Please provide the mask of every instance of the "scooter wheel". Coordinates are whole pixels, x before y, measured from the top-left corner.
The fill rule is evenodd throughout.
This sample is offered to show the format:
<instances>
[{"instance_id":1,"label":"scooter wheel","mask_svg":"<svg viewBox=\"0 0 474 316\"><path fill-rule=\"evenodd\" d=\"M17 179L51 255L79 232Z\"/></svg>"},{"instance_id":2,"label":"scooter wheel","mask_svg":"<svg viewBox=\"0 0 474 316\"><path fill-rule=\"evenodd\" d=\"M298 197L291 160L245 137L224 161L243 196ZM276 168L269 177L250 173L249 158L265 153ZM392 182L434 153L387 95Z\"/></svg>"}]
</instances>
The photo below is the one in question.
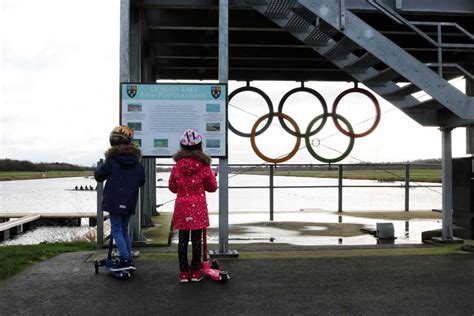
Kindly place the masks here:
<instances>
[{"instance_id":1,"label":"scooter wheel","mask_svg":"<svg viewBox=\"0 0 474 316\"><path fill-rule=\"evenodd\" d=\"M227 283L227 282L230 278L226 272L221 272L220 275L220 282L223 283Z\"/></svg>"},{"instance_id":2,"label":"scooter wheel","mask_svg":"<svg viewBox=\"0 0 474 316\"><path fill-rule=\"evenodd\" d=\"M99 264L97 260L95 260L94 263L95 274L98 274L99 270Z\"/></svg>"},{"instance_id":3,"label":"scooter wheel","mask_svg":"<svg viewBox=\"0 0 474 316\"><path fill-rule=\"evenodd\" d=\"M211 263L211 268L214 269L218 270L219 269L219 265L217 260L215 259L213 259Z\"/></svg>"}]
</instances>

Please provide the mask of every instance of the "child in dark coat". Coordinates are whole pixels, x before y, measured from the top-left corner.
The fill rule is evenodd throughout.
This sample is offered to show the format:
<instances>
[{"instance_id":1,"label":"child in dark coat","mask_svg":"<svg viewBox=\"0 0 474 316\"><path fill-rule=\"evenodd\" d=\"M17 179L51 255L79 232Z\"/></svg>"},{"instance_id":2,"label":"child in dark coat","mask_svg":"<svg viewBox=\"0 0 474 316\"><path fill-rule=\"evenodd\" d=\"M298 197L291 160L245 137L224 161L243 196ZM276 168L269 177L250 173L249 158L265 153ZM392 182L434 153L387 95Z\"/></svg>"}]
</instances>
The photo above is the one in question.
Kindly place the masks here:
<instances>
[{"instance_id":1,"label":"child in dark coat","mask_svg":"<svg viewBox=\"0 0 474 316\"><path fill-rule=\"evenodd\" d=\"M102 204L102 210L108 212L110 216L111 228L111 233L119 252L120 258L118 265L110 270L117 271L129 269L134 270L133 258L128 229L130 218L135 212L139 189L145 182L145 176L144 169L140 162L141 156L141 150L131 143L133 136L133 131L126 126L117 126L112 131L109 138L111 146L105 153L105 162L95 170L94 177L99 182L107 180L104 188Z\"/></svg>"},{"instance_id":2,"label":"child in dark coat","mask_svg":"<svg viewBox=\"0 0 474 316\"><path fill-rule=\"evenodd\" d=\"M217 190L216 174L211 169L210 165L211 161L211 157L202 152L202 142L203 138L201 134L193 130L187 130L182 135L180 141L181 149L173 157L176 163L172 170L169 180L169 190L178 195L175 204L173 218L173 228L179 230L179 237L178 252L180 272L179 277L180 282L199 281L202 279L201 265L201 247L202 229L209 226L209 219L205 191L214 192ZM188 263L187 254L187 249L190 236L191 231L192 251L191 271Z\"/></svg>"}]
</instances>

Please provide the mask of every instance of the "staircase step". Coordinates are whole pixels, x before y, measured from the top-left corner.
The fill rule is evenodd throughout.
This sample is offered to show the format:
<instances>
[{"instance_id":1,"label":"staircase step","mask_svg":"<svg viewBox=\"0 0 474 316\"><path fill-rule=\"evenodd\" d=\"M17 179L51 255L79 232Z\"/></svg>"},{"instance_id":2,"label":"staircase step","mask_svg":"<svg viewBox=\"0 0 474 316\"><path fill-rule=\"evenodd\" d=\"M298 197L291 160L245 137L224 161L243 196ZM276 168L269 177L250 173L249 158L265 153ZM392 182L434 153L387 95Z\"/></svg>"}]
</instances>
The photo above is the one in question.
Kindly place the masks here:
<instances>
[{"instance_id":1,"label":"staircase step","mask_svg":"<svg viewBox=\"0 0 474 316\"><path fill-rule=\"evenodd\" d=\"M398 100L402 100L407 96L414 93L421 91L422 89L413 84L409 84L392 92L386 93L382 96L389 100L394 100L394 101Z\"/></svg>"},{"instance_id":2,"label":"staircase step","mask_svg":"<svg viewBox=\"0 0 474 316\"><path fill-rule=\"evenodd\" d=\"M414 110L440 110L446 108L440 103L434 99L430 99L428 100L419 102L415 104L409 105L402 108L403 110L407 109Z\"/></svg>"},{"instance_id":3,"label":"staircase step","mask_svg":"<svg viewBox=\"0 0 474 316\"><path fill-rule=\"evenodd\" d=\"M320 22L314 29L304 40L305 43L312 46L322 46L326 45L331 38L336 34L338 33L338 31L327 23L325 22Z\"/></svg>"},{"instance_id":4,"label":"staircase step","mask_svg":"<svg viewBox=\"0 0 474 316\"><path fill-rule=\"evenodd\" d=\"M354 62L343 68L346 72L353 73L365 73L369 68L374 66L379 63L380 63L380 60L376 57L369 53L366 53L363 55L358 59Z\"/></svg>"},{"instance_id":5,"label":"staircase step","mask_svg":"<svg viewBox=\"0 0 474 316\"><path fill-rule=\"evenodd\" d=\"M296 4L296 0L272 0L268 5L265 15L266 16L271 19L283 19L288 17L292 10L292 7Z\"/></svg>"},{"instance_id":6,"label":"staircase step","mask_svg":"<svg viewBox=\"0 0 474 316\"><path fill-rule=\"evenodd\" d=\"M344 59L351 53L356 50L360 48L358 45L348 38L344 37L332 48L324 54L324 56L331 60L340 60Z\"/></svg>"},{"instance_id":7,"label":"staircase step","mask_svg":"<svg viewBox=\"0 0 474 316\"><path fill-rule=\"evenodd\" d=\"M388 81L401 77L400 74L391 68L387 68L379 72L374 76L365 79L364 82L366 85L376 87L385 87Z\"/></svg>"},{"instance_id":8,"label":"staircase step","mask_svg":"<svg viewBox=\"0 0 474 316\"><path fill-rule=\"evenodd\" d=\"M311 25L316 21L316 16L313 12L300 5L295 6L292 10L294 13L285 26L285 29L290 32L306 32Z\"/></svg>"},{"instance_id":9,"label":"staircase step","mask_svg":"<svg viewBox=\"0 0 474 316\"><path fill-rule=\"evenodd\" d=\"M266 0L246 0L246 3L252 5L267 5L268 3L268 1Z\"/></svg>"}]
</instances>

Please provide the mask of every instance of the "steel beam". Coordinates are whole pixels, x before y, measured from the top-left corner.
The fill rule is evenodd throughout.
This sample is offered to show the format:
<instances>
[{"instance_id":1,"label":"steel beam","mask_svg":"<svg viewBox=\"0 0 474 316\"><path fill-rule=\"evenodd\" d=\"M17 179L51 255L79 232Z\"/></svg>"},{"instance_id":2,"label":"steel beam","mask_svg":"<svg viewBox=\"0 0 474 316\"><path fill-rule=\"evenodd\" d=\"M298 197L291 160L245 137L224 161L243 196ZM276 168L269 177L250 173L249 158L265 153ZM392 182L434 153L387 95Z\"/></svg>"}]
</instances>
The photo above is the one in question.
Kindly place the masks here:
<instances>
[{"instance_id":1,"label":"steel beam","mask_svg":"<svg viewBox=\"0 0 474 316\"><path fill-rule=\"evenodd\" d=\"M444 0L412 0L410 1L403 1L400 11L401 12L409 14L422 14L431 15L435 14L450 15L466 14L467 15L474 15L474 1L470 0L452 0L448 1ZM200 9L208 9L211 7L215 7L215 1L211 0L142 0L142 5L145 7L166 7L170 8L189 7ZM365 0L345 0L345 5L348 10L359 12L379 12L374 8ZM238 6L247 7L249 6L245 1L231 0L229 4L231 8ZM397 4L400 1L388 0L380 0L386 5L398 11Z\"/></svg>"}]
</instances>

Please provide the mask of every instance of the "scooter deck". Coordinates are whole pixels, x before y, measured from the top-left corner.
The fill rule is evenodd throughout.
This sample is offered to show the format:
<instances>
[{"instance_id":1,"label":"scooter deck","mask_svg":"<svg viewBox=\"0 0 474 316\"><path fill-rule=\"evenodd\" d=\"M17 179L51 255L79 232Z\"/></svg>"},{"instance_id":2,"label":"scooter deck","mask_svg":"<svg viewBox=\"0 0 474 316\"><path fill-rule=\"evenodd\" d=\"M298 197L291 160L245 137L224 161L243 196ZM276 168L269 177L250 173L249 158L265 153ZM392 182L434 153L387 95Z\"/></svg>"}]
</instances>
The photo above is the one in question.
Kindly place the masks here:
<instances>
[{"instance_id":1,"label":"scooter deck","mask_svg":"<svg viewBox=\"0 0 474 316\"><path fill-rule=\"evenodd\" d=\"M99 261L97 260L94 262L95 272L97 274L99 270L99 267L104 267L105 270L110 273L115 277L120 279L129 278L131 277L133 273L133 269L129 269L117 271L110 270L116 266L116 261L112 259L107 258Z\"/></svg>"}]
</instances>

